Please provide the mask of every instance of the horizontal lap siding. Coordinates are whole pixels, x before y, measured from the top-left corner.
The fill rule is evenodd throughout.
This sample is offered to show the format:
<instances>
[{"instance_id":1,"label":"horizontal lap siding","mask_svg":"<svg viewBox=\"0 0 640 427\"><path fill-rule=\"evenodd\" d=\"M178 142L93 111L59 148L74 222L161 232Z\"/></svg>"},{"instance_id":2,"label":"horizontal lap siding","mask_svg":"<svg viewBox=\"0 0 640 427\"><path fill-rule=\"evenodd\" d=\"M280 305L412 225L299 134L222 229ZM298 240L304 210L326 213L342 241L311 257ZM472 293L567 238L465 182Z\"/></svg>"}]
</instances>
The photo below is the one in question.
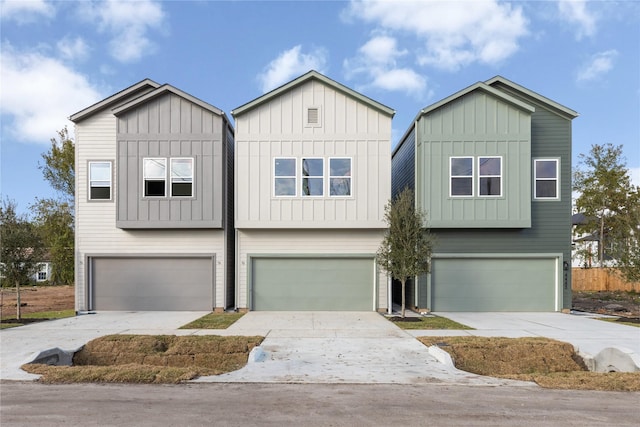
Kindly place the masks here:
<instances>
[{"instance_id":1,"label":"horizontal lap siding","mask_svg":"<svg viewBox=\"0 0 640 427\"><path fill-rule=\"evenodd\" d=\"M383 231L365 230L351 230L347 231L331 230L241 230L237 234L238 254L237 266L238 282L238 307L245 308L247 304L249 256L270 254L277 255L283 254L300 255L324 254L337 255L353 254L362 255L370 255L374 258L383 236ZM378 271L378 307L387 308L387 283L386 274L382 271Z\"/></svg>"},{"instance_id":2,"label":"horizontal lap siding","mask_svg":"<svg viewBox=\"0 0 640 427\"><path fill-rule=\"evenodd\" d=\"M394 153L392 160L392 193L393 197L399 194L406 187L415 192L415 183L416 179L415 172L415 128L412 123L412 129L405 139L399 143L400 145Z\"/></svg>"}]
</instances>

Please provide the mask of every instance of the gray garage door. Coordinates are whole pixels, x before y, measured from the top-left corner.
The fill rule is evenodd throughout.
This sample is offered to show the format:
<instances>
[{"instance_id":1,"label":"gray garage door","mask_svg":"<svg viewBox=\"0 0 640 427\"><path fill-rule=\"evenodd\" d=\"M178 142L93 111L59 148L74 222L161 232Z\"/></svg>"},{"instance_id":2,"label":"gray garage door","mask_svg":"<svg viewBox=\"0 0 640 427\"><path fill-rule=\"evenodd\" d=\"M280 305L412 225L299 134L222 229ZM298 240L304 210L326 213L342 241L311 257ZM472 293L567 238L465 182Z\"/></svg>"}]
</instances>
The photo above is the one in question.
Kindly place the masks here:
<instances>
[{"instance_id":1,"label":"gray garage door","mask_svg":"<svg viewBox=\"0 0 640 427\"><path fill-rule=\"evenodd\" d=\"M374 291L374 261L370 258L252 258L252 310L301 311L309 310L326 311L373 311Z\"/></svg>"},{"instance_id":2,"label":"gray garage door","mask_svg":"<svg viewBox=\"0 0 640 427\"><path fill-rule=\"evenodd\" d=\"M555 311L556 280L555 259L477 259L434 259L432 263L432 310L437 311Z\"/></svg>"},{"instance_id":3,"label":"gray garage door","mask_svg":"<svg viewBox=\"0 0 640 427\"><path fill-rule=\"evenodd\" d=\"M160 311L193 310L201 311L213 310L213 290L214 278L212 257L190 257L186 258L164 257L101 257L91 259L91 298L93 302L92 309L97 310Z\"/></svg>"}]
</instances>

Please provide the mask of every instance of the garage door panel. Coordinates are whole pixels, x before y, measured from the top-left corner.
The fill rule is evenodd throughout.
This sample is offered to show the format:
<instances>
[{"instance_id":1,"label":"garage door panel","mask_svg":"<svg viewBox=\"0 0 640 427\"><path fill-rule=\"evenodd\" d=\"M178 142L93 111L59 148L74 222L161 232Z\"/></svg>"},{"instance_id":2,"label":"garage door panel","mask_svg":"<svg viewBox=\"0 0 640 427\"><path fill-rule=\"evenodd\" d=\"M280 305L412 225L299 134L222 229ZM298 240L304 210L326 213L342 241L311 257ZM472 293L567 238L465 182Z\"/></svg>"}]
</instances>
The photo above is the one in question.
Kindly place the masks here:
<instances>
[{"instance_id":1,"label":"garage door panel","mask_svg":"<svg viewBox=\"0 0 640 427\"><path fill-rule=\"evenodd\" d=\"M213 263L211 257L178 258L152 257L111 258L105 257L92 259L92 289L94 309L99 310L159 311L182 310L211 310L213 306Z\"/></svg>"},{"instance_id":2,"label":"garage door panel","mask_svg":"<svg viewBox=\"0 0 640 427\"><path fill-rule=\"evenodd\" d=\"M432 310L437 311L555 311L555 259L540 258L532 259L434 259L432 271Z\"/></svg>"},{"instance_id":3,"label":"garage door panel","mask_svg":"<svg viewBox=\"0 0 640 427\"><path fill-rule=\"evenodd\" d=\"M374 264L372 259L334 258L253 258L252 263L252 309L257 310L315 310L319 311L364 310L370 311L373 306L374 280Z\"/></svg>"}]
</instances>

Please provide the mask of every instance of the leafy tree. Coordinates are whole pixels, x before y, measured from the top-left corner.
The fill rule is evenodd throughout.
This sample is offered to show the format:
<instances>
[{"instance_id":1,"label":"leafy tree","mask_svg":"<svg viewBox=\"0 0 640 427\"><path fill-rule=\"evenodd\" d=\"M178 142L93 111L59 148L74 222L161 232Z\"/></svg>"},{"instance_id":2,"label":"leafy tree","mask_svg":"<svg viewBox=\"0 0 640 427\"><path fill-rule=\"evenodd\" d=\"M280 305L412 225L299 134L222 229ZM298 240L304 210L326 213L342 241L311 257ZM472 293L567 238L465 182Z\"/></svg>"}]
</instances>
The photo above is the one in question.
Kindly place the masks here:
<instances>
[{"instance_id":1,"label":"leafy tree","mask_svg":"<svg viewBox=\"0 0 640 427\"><path fill-rule=\"evenodd\" d=\"M15 201L4 200L0 209L0 272L3 278L3 285L15 285L17 294L16 318L20 320L21 314L20 286L29 283L32 275L36 273L44 253L44 247L40 236L29 221L23 216L17 215Z\"/></svg>"},{"instance_id":2,"label":"leafy tree","mask_svg":"<svg viewBox=\"0 0 640 427\"><path fill-rule=\"evenodd\" d=\"M74 279L74 203L75 181L75 147L66 127L57 132L58 138L52 138L50 150L42 155L45 164L39 166L45 179L61 196L57 199L52 198L44 199L37 199L30 207L40 234L48 250L52 267L51 281L54 285L61 284L72 284Z\"/></svg>"},{"instance_id":3,"label":"leafy tree","mask_svg":"<svg viewBox=\"0 0 640 427\"><path fill-rule=\"evenodd\" d=\"M622 146L615 146L611 144L599 145L592 145L589 155L579 154L580 163L574 172L573 190L580 193L576 201L576 210L585 215L585 221L576 227L576 232L592 234L598 239L597 258L600 266L604 268L606 255L614 260L618 271L628 280L640 280L640 251L638 247L640 235L640 187L632 185L629 173L622 155Z\"/></svg>"},{"instance_id":4,"label":"leafy tree","mask_svg":"<svg viewBox=\"0 0 640 427\"><path fill-rule=\"evenodd\" d=\"M377 253L377 260L381 267L393 278L401 282L402 290L402 317L405 318L405 291L407 279L429 272L431 255L435 241L433 237L424 227L426 223L426 213L415 207L413 191L406 187L397 197L385 205L385 220L388 226L385 232L384 239Z\"/></svg>"}]
</instances>

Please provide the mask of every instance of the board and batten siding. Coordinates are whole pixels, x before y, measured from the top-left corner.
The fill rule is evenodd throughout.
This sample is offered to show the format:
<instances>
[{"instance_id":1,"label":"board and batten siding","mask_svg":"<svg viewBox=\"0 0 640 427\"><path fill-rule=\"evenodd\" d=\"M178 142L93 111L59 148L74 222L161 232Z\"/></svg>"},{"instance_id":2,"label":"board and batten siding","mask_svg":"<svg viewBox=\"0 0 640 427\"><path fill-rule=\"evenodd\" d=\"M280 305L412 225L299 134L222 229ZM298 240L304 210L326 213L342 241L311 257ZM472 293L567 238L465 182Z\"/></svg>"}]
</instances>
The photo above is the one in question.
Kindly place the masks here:
<instances>
[{"instance_id":1,"label":"board and batten siding","mask_svg":"<svg viewBox=\"0 0 640 427\"><path fill-rule=\"evenodd\" d=\"M384 228L384 206L391 194L391 163L390 156L391 116L373 108L317 80L311 80L236 116L235 178L236 194L236 228ZM352 195L348 197L300 197L301 178L298 170L297 197L273 197L273 166L275 157L296 157L298 169L302 158L321 157L325 159L325 185L327 180L328 161L330 157L352 157ZM311 107L319 109L319 125L305 126L306 110Z\"/></svg>"},{"instance_id":2,"label":"board and batten siding","mask_svg":"<svg viewBox=\"0 0 640 427\"><path fill-rule=\"evenodd\" d=\"M222 306L224 302L224 279L225 269L222 263L225 258L224 235L222 230L124 230L116 227L116 201L118 189L116 177L112 190L114 195L113 201L88 201L88 177L87 168L89 160L112 161L114 170L114 177L118 176L118 165L116 161L116 119L108 110L91 116L77 124L75 128L76 144L76 242L75 246L76 264L75 272L76 286L76 311L87 311L87 273L86 266L87 256L112 255L141 255L145 256L179 254L213 254L216 260L215 273L215 306Z\"/></svg>"},{"instance_id":3,"label":"board and batten siding","mask_svg":"<svg viewBox=\"0 0 640 427\"><path fill-rule=\"evenodd\" d=\"M429 226L433 228L443 228L460 226L484 228L527 227L531 226L531 113L501 100L485 92L478 90L469 93L441 107L419 117L417 124L416 162L420 165L416 172L416 198L418 206L428 212ZM478 160L480 156L502 156L502 195L498 197L478 197ZM473 197L450 197L450 157L473 157L474 164Z\"/></svg>"},{"instance_id":4,"label":"board and batten siding","mask_svg":"<svg viewBox=\"0 0 640 427\"><path fill-rule=\"evenodd\" d=\"M237 272L237 289L238 293L237 308L247 308L250 290L248 281L251 256L270 255L314 256L331 255L342 257L347 257L351 254L359 256L367 255L374 259L383 237L383 230L352 230L347 232L340 230L278 230L276 240L273 230L256 230L248 229L238 231L237 236L238 249ZM377 277L376 302L378 310L387 308L387 275L382 269L378 268Z\"/></svg>"},{"instance_id":5,"label":"board and batten siding","mask_svg":"<svg viewBox=\"0 0 640 427\"><path fill-rule=\"evenodd\" d=\"M224 158L225 153L226 124L222 117L174 94L163 94L117 116L118 176L118 228L221 228L223 224L224 200L223 191L226 181ZM193 197L143 197L142 172L143 159L147 157L173 158L180 157L194 158Z\"/></svg>"}]
</instances>

